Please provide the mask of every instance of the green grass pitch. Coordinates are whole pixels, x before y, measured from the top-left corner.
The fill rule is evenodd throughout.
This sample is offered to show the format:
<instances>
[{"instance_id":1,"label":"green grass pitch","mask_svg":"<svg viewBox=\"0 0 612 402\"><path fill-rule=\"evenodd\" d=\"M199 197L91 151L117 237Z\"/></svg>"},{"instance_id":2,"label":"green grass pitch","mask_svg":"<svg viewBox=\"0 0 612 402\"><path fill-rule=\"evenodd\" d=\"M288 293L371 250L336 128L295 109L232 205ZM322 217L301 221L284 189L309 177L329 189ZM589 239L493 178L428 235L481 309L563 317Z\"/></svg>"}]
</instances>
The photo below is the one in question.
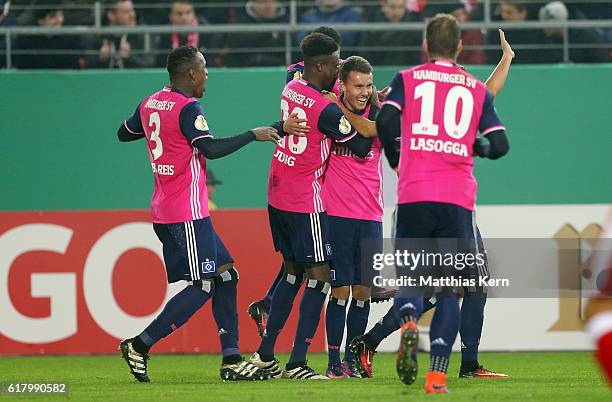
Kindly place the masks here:
<instances>
[{"instance_id":1,"label":"green grass pitch","mask_svg":"<svg viewBox=\"0 0 612 402\"><path fill-rule=\"evenodd\" d=\"M449 395L424 395L424 382L426 354L419 355L421 365L418 380L411 386L405 386L396 378L393 354L377 354L374 361L374 378L321 381L273 380L262 382L221 382L218 372L221 357L214 355L153 355L149 365L150 384L138 384L134 382L124 362L119 356L37 357L0 357L0 382L40 382L63 381L69 383L69 396L10 397L5 394L0 395L0 400L68 400L141 401L181 400L240 401L293 401L313 402L324 401L415 401L445 398L454 401L611 401L612 394L594 363L592 354L587 352L517 352L511 353L481 353L480 360L485 366L512 375L510 379L457 379L459 355L454 353L449 370ZM322 372L326 366L326 354L310 354L310 366ZM286 362L287 355L279 355L281 362Z\"/></svg>"}]
</instances>

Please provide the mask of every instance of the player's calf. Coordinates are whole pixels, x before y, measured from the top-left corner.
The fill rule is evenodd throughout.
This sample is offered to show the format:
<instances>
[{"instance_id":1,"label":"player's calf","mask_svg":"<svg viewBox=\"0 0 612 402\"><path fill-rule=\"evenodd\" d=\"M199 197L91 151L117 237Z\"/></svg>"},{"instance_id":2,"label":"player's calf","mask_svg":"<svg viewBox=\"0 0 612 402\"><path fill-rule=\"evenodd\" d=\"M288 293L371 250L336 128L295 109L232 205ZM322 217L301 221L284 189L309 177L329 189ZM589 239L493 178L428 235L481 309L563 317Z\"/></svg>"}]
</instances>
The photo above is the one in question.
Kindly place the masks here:
<instances>
[{"instance_id":1,"label":"player's calf","mask_svg":"<svg viewBox=\"0 0 612 402\"><path fill-rule=\"evenodd\" d=\"M354 355L350 352L348 339L349 341L359 336L364 335L367 326L370 310L370 301L369 303L370 289L367 287L358 285L352 286L353 292L353 297L351 301L346 320L347 338L347 344L345 348L344 360L352 363L355 362Z\"/></svg>"},{"instance_id":2,"label":"player's calf","mask_svg":"<svg viewBox=\"0 0 612 402\"><path fill-rule=\"evenodd\" d=\"M339 368L341 364L340 353L340 349L344 333L346 316L346 312L348 301L348 294L351 289L347 286L332 289L332 295L327 302L326 317L326 330L328 349L328 373L332 376L329 378L336 378L335 369L339 372L343 370Z\"/></svg>"}]
</instances>

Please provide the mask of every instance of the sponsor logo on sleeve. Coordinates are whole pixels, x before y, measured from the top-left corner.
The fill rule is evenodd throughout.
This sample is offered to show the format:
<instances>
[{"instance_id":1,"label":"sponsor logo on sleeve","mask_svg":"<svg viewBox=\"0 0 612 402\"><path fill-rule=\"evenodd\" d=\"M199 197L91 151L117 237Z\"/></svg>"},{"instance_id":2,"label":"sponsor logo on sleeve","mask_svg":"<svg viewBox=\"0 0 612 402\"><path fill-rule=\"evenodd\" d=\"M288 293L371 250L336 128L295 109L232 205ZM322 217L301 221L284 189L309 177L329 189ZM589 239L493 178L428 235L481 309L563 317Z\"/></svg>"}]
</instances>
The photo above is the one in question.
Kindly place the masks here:
<instances>
[{"instance_id":1,"label":"sponsor logo on sleeve","mask_svg":"<svg viewBox=\"0 0 612 402\"><path fill-rule=\"evenodd\" d=\"M199 115L198 115L194 123L195 128L201 131L209 131L209 128L207 122L204 117L205 116Z\"/></svg>"},{"instance_id":2,"label":"sponsor logo on sleeve","mask_svg":"<svg viewBox=\"0 0 612 402\"><path fill-rule=\"evenodd\" d=\"M352 129L351 125L345 116L342 116L339 123L339 130L342 134L346 135L350 133Z\"/></svg>"}]
</instances>

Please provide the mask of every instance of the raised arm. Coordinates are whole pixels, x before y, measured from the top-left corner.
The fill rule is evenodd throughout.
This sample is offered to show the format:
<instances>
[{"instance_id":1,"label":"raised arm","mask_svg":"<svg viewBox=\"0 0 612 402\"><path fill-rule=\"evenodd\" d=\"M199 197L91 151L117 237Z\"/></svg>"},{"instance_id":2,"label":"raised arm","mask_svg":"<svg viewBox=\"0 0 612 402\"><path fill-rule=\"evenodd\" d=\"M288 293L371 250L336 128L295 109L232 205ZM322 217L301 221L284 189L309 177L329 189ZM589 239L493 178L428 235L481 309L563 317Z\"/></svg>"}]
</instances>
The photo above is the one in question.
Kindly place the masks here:
<instances>
[{"instance_id":1,"label":"raised arm","mask_svg":"<svg viewBox=\"0 0 612 402\"><path fill-rule=\"evenodd\" d=\"M494 98L500 93L504 86L508 75L510 66L515 55L509 43L506 41L504 32L500 29L498 29L502 51L502 57L494 70L485 83L487 88Z\"/></svg>"},{"instance_id":2,"label":"raised arm","mask_svg":"<svg viewBox=\"0 0 612 402\"><path fill-rule=\"evenodd\" d=\"M336 95L332 92L326 92L323 94L327 99L332 101L338 105L349 122L354 129L365 138L369 138L376 137L377 135L376 127L375 122L370 120L364 116L358 115L349 110L343 103L339 101Z\"/></svg>"}]
</instances>

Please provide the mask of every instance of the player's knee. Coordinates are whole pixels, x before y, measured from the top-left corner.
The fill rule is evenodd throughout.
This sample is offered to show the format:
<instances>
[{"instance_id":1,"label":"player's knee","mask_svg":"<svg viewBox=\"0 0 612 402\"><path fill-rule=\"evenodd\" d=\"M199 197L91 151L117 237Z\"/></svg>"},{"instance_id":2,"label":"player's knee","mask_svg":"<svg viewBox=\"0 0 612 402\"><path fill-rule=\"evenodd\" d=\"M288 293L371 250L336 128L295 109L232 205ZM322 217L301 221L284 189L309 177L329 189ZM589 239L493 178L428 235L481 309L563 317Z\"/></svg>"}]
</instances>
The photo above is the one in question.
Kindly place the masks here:
<instances>
[{"instance_id":1,"label":"player's knee","mask_svg":"<svg viewBox=\"0 0 612 402\"><path fill-rule=\"evenodd\" d=\"M320 291L324 294L327 295L331 286L329 282L322 281L314 279L309 279L308 278L306 287L309 288Z\"/></svg>"},{"instance_id":2,"label":"player's knee","mask_svg":"<svg viewBox=\"0 0 612 402\"><path fill-rule=\"evenodd\" d=\"M286 272L283 275L283 280L287 282L291 285L298 288L301 287L302 281L303 283L304 276L300 274L294 274Z\"/></svg>"},{"instance_id":3,"label":"player's knee","mask_svg":"<svg viewBox=\"0 0 612 402\"><path fill-rule=\"evenodd\" d=\"M214 283L216 287L224 285L230 285L236 286L239 279L239 274L236 268L232 266L230 269L224 271L220 274L214 278Z\"/></svg>"},{"instance_id":4,"label":"player's knee","mask_svg":"<svg viewBox=\"0 0 612 402\"><path fill-rule=\"evenodd\" d=\"M329 265L326 264L316 263L316 265L310 263L306 265L307 269L306 271L308 279L312 279L324 282L331 283L331 277L330 272Z\"/></svg>"},{"instance_id":5,"label":"player's knee","mask_svg":"<svg viewBox=\"0 0 612 402\"><path fill-rule=\"evenodd\" d=\"M355 285L352 287L352 291L353 299L360 301L366 301L370 299L371 293L371 288L366 286L359 285Z\"/></svg>"},{"instance_id":6,"label":"player's knee","mask_svg":"<svg viewBox=\"0 0 612 402\"><path fill-rule=\"evenodd\" d=\"M350 287L348 286L342 286L338 287L332 288L332 297L339 300L344 300L345 302L348 300L350 293Z\"/></svg>"},{"instance_id":7,"label":"player's knee","mask_svg":"<svg viewBox=\"0 0 612 402\"><path fill-rule=\"evenodd\" d=\"M293 261L284 261L283 264L283 269L285 273L291 274L295 276L299 276L303 274L304 269L297 263Z\"/></svg>"},{"instance_id":8,"label":"player's knee","mask_svg":"<svg viewBox=\"0 0 612 402\"><path fill-rule=\"evenodd\" d=\"M212 296L214 294L215 286L215 281L212 279L205 279L203 280L189 281L188 283L189 285Z\"/></svg>"}]
</instances>

